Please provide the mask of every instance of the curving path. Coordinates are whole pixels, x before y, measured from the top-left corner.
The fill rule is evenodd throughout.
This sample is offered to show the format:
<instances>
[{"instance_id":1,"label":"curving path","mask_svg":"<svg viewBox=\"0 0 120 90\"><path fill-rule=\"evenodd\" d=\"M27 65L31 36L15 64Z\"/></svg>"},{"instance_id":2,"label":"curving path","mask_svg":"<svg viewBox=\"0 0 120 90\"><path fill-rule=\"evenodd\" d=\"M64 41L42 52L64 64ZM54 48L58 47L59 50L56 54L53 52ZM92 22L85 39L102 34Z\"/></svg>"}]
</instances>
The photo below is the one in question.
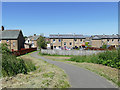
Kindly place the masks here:
<instances>
[{"instance_id":1,"label":"curving path","mask_svg":"<svg viewBox=\"0 0 120 90\"><path fill-rule=\"evenodd\" d=\"M62 62L55 61L48 59L47 59L43 57L38 55L38 51L31 54L32 58L33 57L47 61L47 62L55 65L63 69L67 74L69 78L69 81L73 89L74 88L115 88L115 86L104 78L101 77L97 75L96 74L82 68L69 64Z\"/></svg>"}]
</instances>

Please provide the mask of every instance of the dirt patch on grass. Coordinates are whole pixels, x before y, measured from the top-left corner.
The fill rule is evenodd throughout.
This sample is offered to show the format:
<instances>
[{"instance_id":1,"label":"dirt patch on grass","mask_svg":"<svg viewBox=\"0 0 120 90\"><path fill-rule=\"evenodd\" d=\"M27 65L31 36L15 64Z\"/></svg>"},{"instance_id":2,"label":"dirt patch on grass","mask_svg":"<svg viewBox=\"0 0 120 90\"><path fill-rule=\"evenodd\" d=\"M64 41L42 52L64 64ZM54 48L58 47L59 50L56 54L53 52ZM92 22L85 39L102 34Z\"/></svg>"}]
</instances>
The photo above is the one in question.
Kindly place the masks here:
<instances>
[{"instance_id":1,"label":"dirt patch on grass","mask_svg":"<svg viewBox=\"0 0 120 90\"><path fill-rule=\"evenodd\" d=\"M17 58L21 58L25 60L29 60L33 62L36 65L37 69L38 70L36 70L25 75L26 74L19 74L15 76L11 77L7 77L3 78L0 82L2 82L2 88L6 88L4 87L11 88L66 88L70 87L70 85L68 81L68 79L66 75L63 70L52 64L50 64L45 61L38 59L35 58L30 56L31 55L25 55Z\"/></svg>"}]
</instances>

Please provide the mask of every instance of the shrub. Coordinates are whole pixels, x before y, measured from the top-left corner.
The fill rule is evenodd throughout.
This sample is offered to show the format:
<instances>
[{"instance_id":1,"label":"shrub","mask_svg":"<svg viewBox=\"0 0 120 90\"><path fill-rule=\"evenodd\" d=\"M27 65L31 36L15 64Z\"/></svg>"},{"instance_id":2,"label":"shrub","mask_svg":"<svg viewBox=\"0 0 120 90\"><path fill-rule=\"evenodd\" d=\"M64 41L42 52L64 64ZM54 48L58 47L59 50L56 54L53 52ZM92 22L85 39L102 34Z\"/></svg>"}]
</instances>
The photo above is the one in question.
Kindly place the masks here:
<instances>
[{"instance_id":1,"label":"shrub","mask_svg":"<svg viewBox=\"0 0 120 90\"><path fill-rule=\"evenodd\" d=\"M0 61L0 64L2 64L2 74L4 76L10 76L17 75L19 73L27 74L27 73L36 69L36 66L35 68L34 63L33 65L31 61L26 61L22 59L19 58L18 60L14 55L12 55L10 51L7 47L7 44L1 44L0 49L1 49L0 54L2 57L2 63Z\"/></svg>"},{"instance_id":2,"label":"shrub","mask_svg":"<svg viewBox=\"0 0 120 90\"><path fill-rule=\"evenodd\" d=\"M5 53L10 53L12 52L8 49L8 45L6 43L2 43L1 45L0 43L0 53L4 54Z\"/></svg>"},{"instance_id":3,"label":"shrub","mask_svg":"<svg viewBox=\"0 0 120 90\"><path fill-rule=\"evenodd\" d=\"M34 65L34 63L33 65L31 61L27 62L29 61L25 61L22 59L18 59L14 56L9 54L3 54L2 57L2 75L5 76L10 76L17 75L19 73L28 74L26 73L32 71L36 69Z\"/></svg>"},{"instance_id":4,"label":"shrub","mask_svg":"<svg viewBox=\"0 0 120 90\"><path fill-rule=\"evenodd\" d=\"M85 62L92 63L101 64L112 67L112 68L116 68L120 69L120 57L119 53L120 55L120 50L116 51L118 50L113 50L115 51L106 51L102 53L100 53L96 55L94 54L95 55L83 56L74 56L68 60L71 60L69 61L81 62Z\"/></svg>"},{"instance_id":5,"label":"shrub","mask_svg":"<svg viewBox=\"0 0 120 90\"><path fill-rule=\"evenodd\" d=\"M107 45L105 44L103 44L102 47L103 49L107 49Z\"/></svg>"}]
</instances>

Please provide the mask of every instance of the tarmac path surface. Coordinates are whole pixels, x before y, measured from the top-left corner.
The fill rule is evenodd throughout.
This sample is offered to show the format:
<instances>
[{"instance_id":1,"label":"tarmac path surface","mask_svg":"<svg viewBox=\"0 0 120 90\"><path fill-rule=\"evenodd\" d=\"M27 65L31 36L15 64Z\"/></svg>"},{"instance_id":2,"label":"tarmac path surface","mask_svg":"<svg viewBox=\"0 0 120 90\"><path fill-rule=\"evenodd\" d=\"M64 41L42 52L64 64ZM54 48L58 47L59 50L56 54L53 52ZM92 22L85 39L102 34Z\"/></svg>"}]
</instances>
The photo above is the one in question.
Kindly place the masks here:
<instances>
[{"instance_id":1,"label":"tarmac path surface","mask_svg":"<svg viewBox=\"0 0 120 90\"><path fill-rule=\"evenodd\" d=\"M36 58L41 59L48 62L49 63L53 64L63 69L68 76L69 77L69 81L71 85L72 88L116 88L113 84L106 79L100 76L99 76L96 74L90 71L79 67L74 65L65 63L63 62L55 61L48 59L45 58L39 55L38 54L38 50L37 52L33 52L31 55L31 56Z\"/></svg>"}]
</instances>

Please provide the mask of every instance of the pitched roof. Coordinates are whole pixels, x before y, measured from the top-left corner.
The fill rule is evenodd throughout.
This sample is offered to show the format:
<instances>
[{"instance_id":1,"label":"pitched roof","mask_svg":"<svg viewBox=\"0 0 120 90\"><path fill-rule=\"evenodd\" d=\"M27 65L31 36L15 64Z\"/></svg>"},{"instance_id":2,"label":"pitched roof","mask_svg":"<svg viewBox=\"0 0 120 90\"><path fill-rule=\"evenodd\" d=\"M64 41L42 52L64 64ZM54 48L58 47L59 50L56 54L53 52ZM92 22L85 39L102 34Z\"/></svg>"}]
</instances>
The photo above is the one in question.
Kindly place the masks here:
<instances>
[{"instance_id":1,"label":"pitched roof","mask_svg":"<svg viewBox=\"0 0 120 90\"><path fill-rule=\"evenodd\" d=\"M7 30L1 31L0 29L0 39L17 39L19 35L19 33L22 31L20 30Z\"/></svg>"},{"instance_id":2,"label":"pitched roof","mask_svg":"<svg viewBox=\"0 0 120 90\"><path fill-rule=\"evenodd\" d=\"M94 35L92 39L116 39L120 38L120 37L117 36L119 35L95 35L95 37Z\"/></svg>"},{"instance_id":3,"label":"pitched roof","mask_svg":"<svg viewBox=\"0 0 120 90\"><path fill-rule=\"evenodd\" d=\"M65 38L63 39L72 38L84 38L86 37L82 35L78 35L76 34L77 35L69 34L52 34L48 36L50 37L48 38Z\"/></svg>"},{"instance_id":4,"label":"pitched roof","mask_svg":"<svg viewBox=\"0 0 120 90\"><path fill-rule=\"evenodd\" d=\"M40 36L41 35L38 35L34 36L27 37L31 39L29 40L37 40Z\"/></svg>"}]
</instances>

